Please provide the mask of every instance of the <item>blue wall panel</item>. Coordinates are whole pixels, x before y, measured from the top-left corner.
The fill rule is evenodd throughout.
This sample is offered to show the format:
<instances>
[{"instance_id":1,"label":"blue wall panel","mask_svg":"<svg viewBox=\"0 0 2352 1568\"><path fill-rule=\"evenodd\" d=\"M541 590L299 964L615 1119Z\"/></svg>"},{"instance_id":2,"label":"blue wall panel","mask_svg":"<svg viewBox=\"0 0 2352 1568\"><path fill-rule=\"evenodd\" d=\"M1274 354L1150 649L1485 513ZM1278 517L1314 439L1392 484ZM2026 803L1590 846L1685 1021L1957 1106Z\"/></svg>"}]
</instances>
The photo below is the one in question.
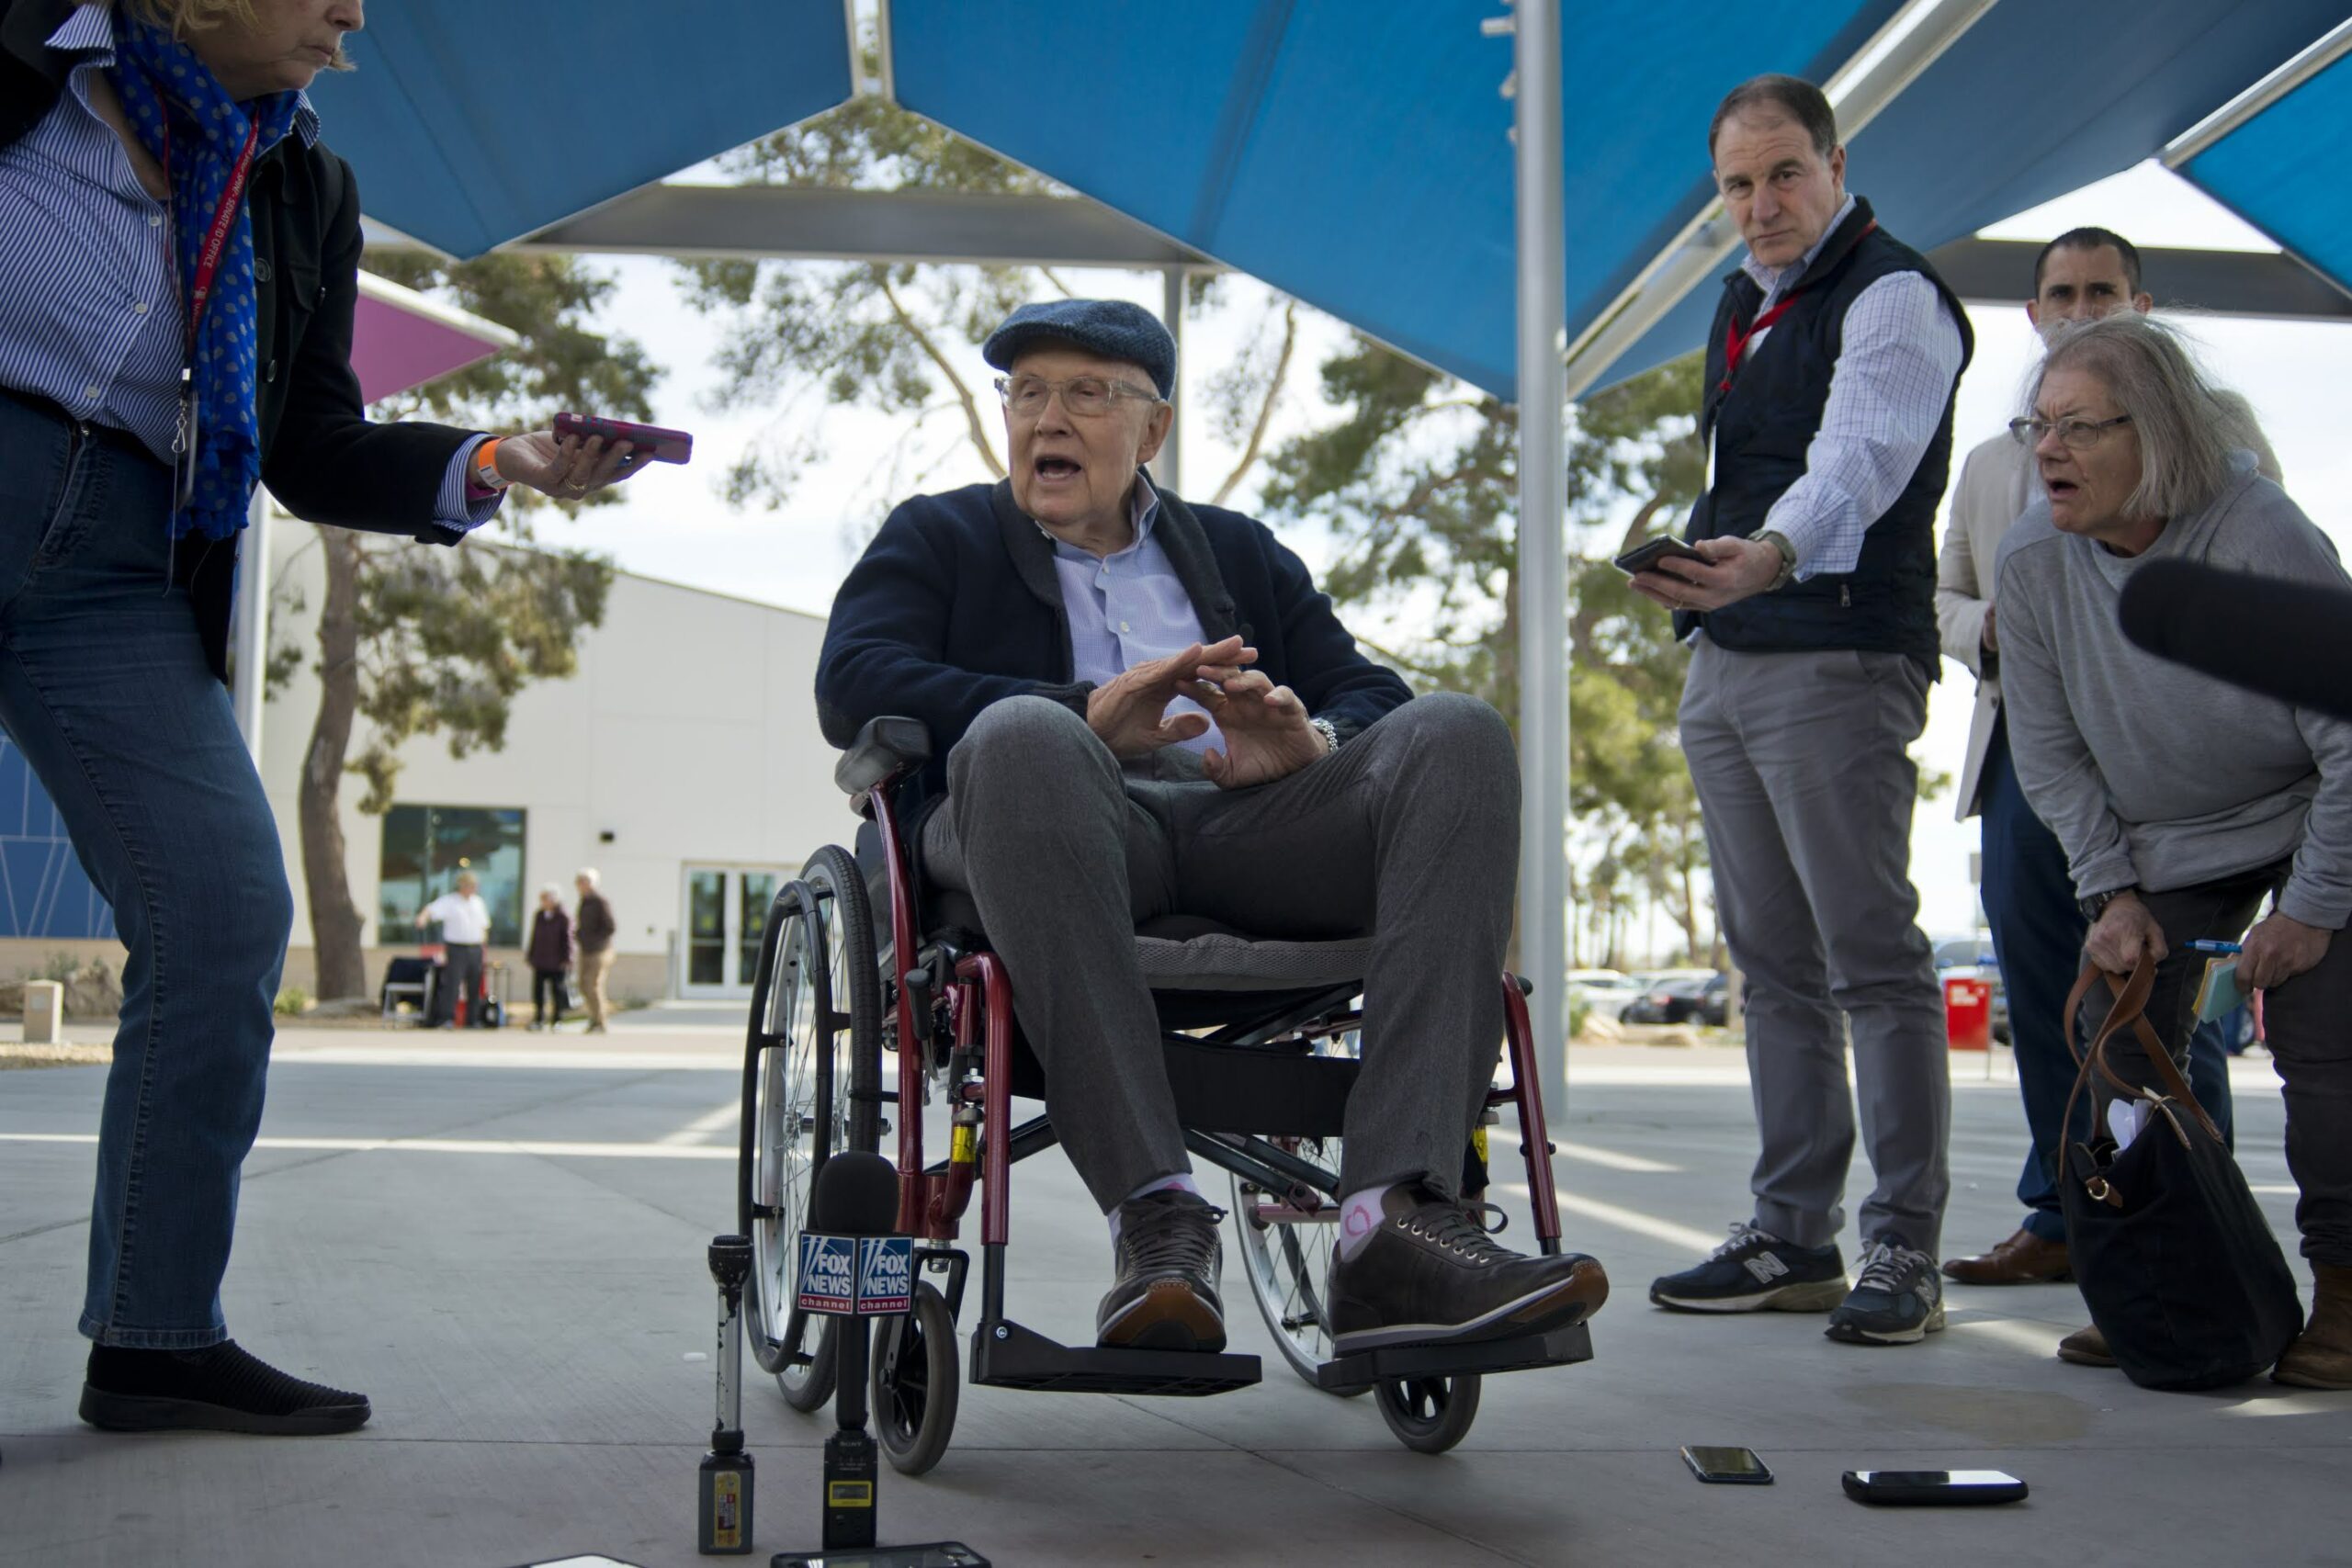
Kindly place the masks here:
<instances>
[{"instance_id":1,"label":"blue wall panel","mask_svg":"<svg viewBox=\"0 0 2352 1568\"><path fill-rule=\"evenodd\" d=\"M62 819L15 744L0 735L0 938L111 939L117 935L110 908L84 874Z\"/></svg>"}]
</instances>

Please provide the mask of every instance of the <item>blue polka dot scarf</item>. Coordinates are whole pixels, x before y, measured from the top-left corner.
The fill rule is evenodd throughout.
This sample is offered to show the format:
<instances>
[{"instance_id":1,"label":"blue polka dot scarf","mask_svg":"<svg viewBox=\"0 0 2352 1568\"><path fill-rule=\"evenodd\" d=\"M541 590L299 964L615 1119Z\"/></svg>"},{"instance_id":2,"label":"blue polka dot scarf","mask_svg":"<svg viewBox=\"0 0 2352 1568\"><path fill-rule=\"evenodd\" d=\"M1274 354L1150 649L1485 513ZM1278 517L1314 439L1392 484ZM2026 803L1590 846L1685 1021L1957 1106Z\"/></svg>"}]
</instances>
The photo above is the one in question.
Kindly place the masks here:
<instances>
[{"instance_id":1,"label":"blue polka dot scarf","mask_svg":"<svg viewBox=\"0 0 2352 1568\"><path fill-rule=\"evenodd\" d=\"M298 95L281 92L241 106L186 44L126 6L114 11L117 59L108 74L142 143L161 160L164 157L167 116L174 232L183 302L192 296L198 264L233 170L257 117L256 161L289 131L297 111ZM200 418L191 505L172 519L175 538L194 531L211 540L228 537L244 525L260 468L256 408L256 303L250 202L238 213L218 265L190 359Z\"/></svg>"}]
</instances>

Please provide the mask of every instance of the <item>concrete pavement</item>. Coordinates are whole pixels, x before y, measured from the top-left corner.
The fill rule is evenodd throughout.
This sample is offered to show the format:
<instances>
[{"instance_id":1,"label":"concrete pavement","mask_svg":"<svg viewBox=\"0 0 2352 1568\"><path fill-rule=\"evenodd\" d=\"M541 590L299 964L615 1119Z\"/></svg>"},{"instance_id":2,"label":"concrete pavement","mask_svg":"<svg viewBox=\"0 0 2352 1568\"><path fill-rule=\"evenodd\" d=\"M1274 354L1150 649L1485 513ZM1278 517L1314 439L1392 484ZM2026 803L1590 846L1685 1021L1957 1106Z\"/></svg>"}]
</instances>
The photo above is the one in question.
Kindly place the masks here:
<instances>
[{"instance_id":1,"label":"concrete pavement","mask_svg":"<svg viewBox=\"0 0 2352 1568\"><path fill-rule=\"evenodd\" d=\"M1952 1292L1951 1330L1915 1348L1834 1346L1815 1317L1688 1318L1653 1311L1643 1298L1650 1276L1691 1262L1742 1213L1754 1137L1736 1051L1579 1048L1555 1132L1571 1245L1601 1257L1616 1283L1588 1366L1491 1379L1468 1441L1435 1460L1403 1450L1367 1400L1341 1401L1306 1388L1275 1358L1227 1249L1235 1346L1266 1357L1262 1385L1213 1400L1154 1400L967 1389L947 1459L920 1482L883 1472L884 1539L961 1538L1003 1564L2352 1562L2352 1399L2256 1385L2205 1396L2157 1395L2050 1354L2084 1315L2070 1287ZM0 1073L0 1565L503 1565L594 1551L651 1568L694 1563L694 1473L710 1423L708 1235L731 1227L738 1016L692 1006L625 1016L605 1038L288 1031L281 1043L263 1143L249 1163L227 1311L240 1341L288 1368L371 1393L376 1420L339 1439L102 1436L74 1419L85 1346L76 1335L100 1067ZM1012 1314L1046 1334L1081 1338L1109 1269L1103 1226L1057 1155L1024 1164L1014 1184ZM1973 1250L2010 1231L2020 1125L2014 1084L1956 1070L1951 1246ZM758 1554L816 1544L817 1451L830 1421L797 1416L755 1382L746 1416L758 1467ZM2033 1485L2027 1505L1987 1510L1869 1510L1840 1495L1841 1470L2005 1467ZM2241 1157L2280 1235L2292 1236L2276 1084L2259 1062L2239 1067ZM1770 1488L1701 1487L1676 1457L1681 1443L1749 1445L1778 1472Z\"/></svg>"}]
</instances>

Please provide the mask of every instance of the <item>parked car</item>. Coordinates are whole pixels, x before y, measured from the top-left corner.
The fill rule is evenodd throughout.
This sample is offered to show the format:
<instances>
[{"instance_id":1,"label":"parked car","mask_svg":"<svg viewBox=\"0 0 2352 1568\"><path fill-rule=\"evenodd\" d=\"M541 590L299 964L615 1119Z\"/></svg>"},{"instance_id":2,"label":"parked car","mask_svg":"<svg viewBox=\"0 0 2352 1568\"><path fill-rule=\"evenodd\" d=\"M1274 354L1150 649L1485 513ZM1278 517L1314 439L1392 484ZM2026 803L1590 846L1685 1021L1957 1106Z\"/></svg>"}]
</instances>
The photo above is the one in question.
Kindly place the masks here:
<instances>
[{"instance_id":1,"label":"parked car","mask_svg":"<svg viewBox=\"0 0 2352 1568\"><path fill-rule=\"evenodd\" d=\"M1603 1010L1612 1016L1641 992L1641 986L1634 978L1620 971L1604 968L1571 970L1568 980L1571 999L1584 1006Z\"/></svg>"},{"instance_id":2,"label":"parked car","mask_svg":"<svg viewBox=\"0 0 2352 1568\"><path fill-rule=\"evenodd\" d=\"M1721 1026L1727 1022L1728 978L1724 975L1703 972L1672 975L1657 979L1620 1013L1621 1021L1628 1023L1668 1024L1692 1022Z\"/></svg>"}]
</instances>

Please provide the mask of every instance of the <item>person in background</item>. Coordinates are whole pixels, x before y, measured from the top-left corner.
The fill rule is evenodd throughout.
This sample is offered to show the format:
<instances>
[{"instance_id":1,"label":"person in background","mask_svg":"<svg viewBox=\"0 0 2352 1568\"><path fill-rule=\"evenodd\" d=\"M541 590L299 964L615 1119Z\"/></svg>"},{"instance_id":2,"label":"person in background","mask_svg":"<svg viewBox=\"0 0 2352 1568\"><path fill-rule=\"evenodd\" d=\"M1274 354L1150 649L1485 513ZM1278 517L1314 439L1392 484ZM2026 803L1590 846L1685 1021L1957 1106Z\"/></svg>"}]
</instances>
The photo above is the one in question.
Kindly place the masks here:
<instances>
[{"instance_id":1,"label":"person in background","mask_svg":"<svg viewBox=\"0 0 2352 1568\"><path fill-rule=\"evenodd\" d=\"M100 1124L82 1333L93 1340L80 1415L108 1430L200 1427L288 1435L350 1430L369 1418L366 1396L287 1376L231 1340L219 1299L233 1237L239 1174L262 1117L276 995L293 915L277 829L223 685L238 544L257 481L300 518L453 546L491 518L511 482L576 500L634 468L633 453L535 434L500 438L418 421L370 423L349 360L362 241L359 195L349 167L327 148L304 90L364 22L361 0L0 0L0 722L40 780L126 943L125 996Z\"/></svg>"},{"instance_id":2,"label":"person in background","mask_svg":"<svg viewBox=\"0 0 2352 1568\"><path fill-rule=\"evenodd\" d=\"M456 1028L458 999L465 1000L469 1023L479 1028L483 1021L480 992L491 916L485 901L478 894L478 881L470 872L459 872L453 890L434 900L414 917L417 928L438 924L445 950L444 965L435 993L435 1022L442 1029Z\"/></svg>"},{"instance_id":3,"label":"person in background","mask_svg":"<svg viewBox=\"0 0 2352 1568\"><path fill-rule=\"evenodd\" d=\"M572 920L561 903L560 886L550 882L540 889L526 953L533 974L534 1032L542 1031L560 1023L569 1007L565 982L572 959Z\"/></svg>"},{"instance_id":4,"label":"person in background","mask_svg":"<svg viewBox=\"0 0 2352 1568\"><path fill-rule=\"evenodd\" d=\"M2352 1390L2352 944L2336 940L2352 910L2352 723L2242 690L2137 648L2118 624L2122 592L2147 562L2183 561L2303 583L2348 586L2334 546L2277 484L2257 473L2243 400L2218 398L2172 331L2130 311L2072 325L2051 343L2019 431L2031 446L2043 493L2007 536L1997 571L2004 697L2015 765L2029 804L2062 843L2087 930L2087 956L2111 976L2155 964L2145 1019L2185 1067L2205 957L2188 947L2194 940L2243 941L2239 981L2264 991L2267 1031L2286 1100L2286 1160L2301 1191L2296 1218L2315 1281L2309 1325L2273 1371L2279 1382ZM2071 1362L2114 1364L2096 1326L2067 1336L2058 1353ZM2148 1084L2154 1067L2129 1048L2109 1057L2126 1082ZM2195 1269L2211 1260L2168 1258L2156 1266Z\"/></svg>"},{"instance_id":5,"label":"person in background","mask_svg":"<svg viewBox=\"0 0 2352 1568\"><path fill-rule=\"evenodd\" d=\"M1954 394L1973 343L1962 307L1923 256L1890 235L1845 184L1847 154L1823 93L1791 76L1762 76L1728 94L1708 131L1716 184L1749 252L1727 283L1711 332L1700 431L1711 453L1709 481L1686 534L1705 562L1670 558L1632 579L1635 591L1669 608L1692 653L1679 712L1680 736L1703 814L1723 931L1746 987L1747 1047L1761 1147L1750 1181L1755 1205L1711 1258L1653 1283L1651 1300L1674 1311L1827 1311L1829 1337L1851 1344L1913 1344L1944 1325L1937 1252L1949 1185L1946 1148L1950 1107L1944 1011L1908 866L1917 772L1906 749L1920 735L1937 664L1933 522L1948 473ZM1855 1094L1877 1184L1858 1216L1864 1255L1850 1288L1837 1243L1855 1135Z\"/></svg>"},{"instance_id":6,"label":"person in background","mask_svg":"<svg viewBox=\"0 0 2352 1568\"><path fill-rule=\"evenodd\" d=\"M2006 429L1969 453L1955 486L1938 574L1937 612L1944 652L1977 675L1975 708L1960 787L1959 819L1982 813L1982 896L2007 999L2030 1145L2016 1192L2027 1213L2018 1231L1980 1256L1945 1259L1944 1274L1970 1285L2001 1285L2071 1279L2064 1221L2052 1173L2061 1142L2059 1125L2076 1074L2060 1015L2079 964L2087 925L2077 908L2063 847L2029 807L2017 778L2002 710L1994 569L2001 542L2040 491L2031 452ZM2143 288L2140 254L2128 239L2104 228L2084 227L2059 235L2038 256L2026 312L2045 339L2075 322L2128 310L2147 313L2154 300ZM2190 1046L2188 1080L2227 1139L2232 1134L2232 1105L2222 1024L2200 1024ZM2280 477L2267 443L2256 442L2257 466L2275 481ZM2087 1127L2088 1107L2077 1111L2078 1125Z\"/></svg>"},{"instance_id":7,"label":"person in background","mask_svg":"<svg viewBox=\"0 0 2352 1568\"><path fill-rule=\"evenodd\" d=\"M575 885L580 899L573 931L578 952L579 986L588 1016L587 1033L604 1034L610 1005L606 994L606 981L613 955L611 947L616 928L608 902L599 891L600 873L593 868L582 868L575 876Z\"/></svg>"}]
</instances>

